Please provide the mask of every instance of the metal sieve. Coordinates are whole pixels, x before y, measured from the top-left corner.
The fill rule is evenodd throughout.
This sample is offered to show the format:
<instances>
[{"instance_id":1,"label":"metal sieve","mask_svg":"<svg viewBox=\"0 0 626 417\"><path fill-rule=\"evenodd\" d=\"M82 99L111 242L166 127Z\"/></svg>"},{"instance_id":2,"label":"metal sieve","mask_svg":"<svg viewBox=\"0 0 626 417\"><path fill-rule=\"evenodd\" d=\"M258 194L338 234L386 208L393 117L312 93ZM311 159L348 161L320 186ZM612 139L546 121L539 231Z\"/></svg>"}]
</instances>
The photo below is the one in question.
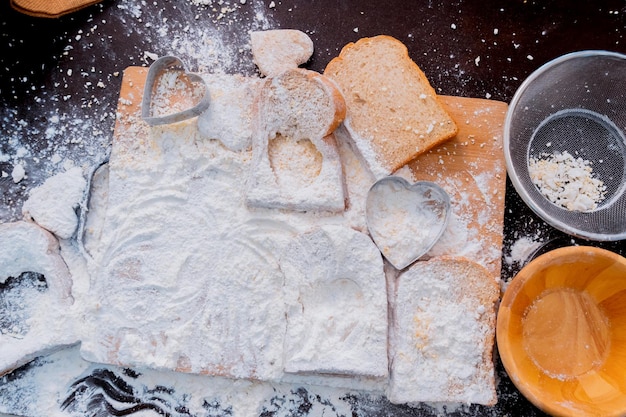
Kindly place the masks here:
<instances>
[{"instance_id":1,"label":"metal sieve","mask_svg":"<svg viewBox=\"0 0 626 417\"><path fill-rule=\"evenodd\" d=\"M626 239L626 138L624 132L626 128L626 55L603 51L583 51L566 55L549 62L538 69L525 80L515 94L507 112L504 135L505 157L509 176L516 190L528 206L547 223L568 234L588 239L605 241ZM596 183L600 181L603 186L602 198L598 199L596 208L582 211L565 207L549 197L532 179L529 165L536 160L545 159L566 153L580 161L584 161Z\"/></svg>"}]
</instances>

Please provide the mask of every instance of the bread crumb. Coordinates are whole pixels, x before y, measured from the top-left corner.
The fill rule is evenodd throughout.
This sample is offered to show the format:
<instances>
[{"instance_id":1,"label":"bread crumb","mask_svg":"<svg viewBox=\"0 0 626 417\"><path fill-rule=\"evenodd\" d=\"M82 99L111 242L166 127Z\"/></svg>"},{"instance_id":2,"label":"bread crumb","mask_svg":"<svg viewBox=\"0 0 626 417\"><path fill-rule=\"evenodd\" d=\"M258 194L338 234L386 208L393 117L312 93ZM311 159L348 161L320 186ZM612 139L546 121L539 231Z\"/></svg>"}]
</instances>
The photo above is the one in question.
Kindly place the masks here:
<instances>
[{"instance_id":1,"label":"bread crumb","mask_svg":"<svg viewBox=\"0 0 626 417\"><path fill-rule=\"evenodd\" d=\"M24 167L21 163L17 163L14 167L11 174L14 183L16 183L16 184L20 182L25 178L26 178L26 172Z\"/></svg>"},{"instance_id":2,"label":"bread crumb","mask_svg":"<svg viewBox=\"0 0 626 417\"><path fill-rule=\"evenodd\" d=\"M546 198L554 204L571 211L589 212L596 209L598 205L606 197L606 187L602 181L594 176L590 161L580 158L574 158L568 151L561 153L548 154L544 153L538 157L530 157L528 167L530 176L533 183Z\"/></svg>"}]
</instances>

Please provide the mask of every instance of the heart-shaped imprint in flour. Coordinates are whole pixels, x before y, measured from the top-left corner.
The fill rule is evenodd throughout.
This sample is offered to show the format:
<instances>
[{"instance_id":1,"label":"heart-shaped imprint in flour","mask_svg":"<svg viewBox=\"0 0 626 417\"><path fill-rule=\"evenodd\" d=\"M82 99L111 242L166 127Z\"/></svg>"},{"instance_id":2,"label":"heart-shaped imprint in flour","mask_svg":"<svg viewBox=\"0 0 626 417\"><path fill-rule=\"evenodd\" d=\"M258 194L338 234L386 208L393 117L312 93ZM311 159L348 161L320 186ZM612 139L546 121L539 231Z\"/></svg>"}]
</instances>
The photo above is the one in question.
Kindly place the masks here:
<instances>
[{"instance_id":1,"label":"heart-shaped imprint in flour","mask_svg":"<svg viewBox=\"0 0 626 417\"><path fill-rule=\"evenodd\" d=\"M447 225L450 209L450 200L448 194L439 186L431 182L417 182L412 184L400 177L390 176L379 180L370 189L367 197L366 212L368 229L374 241L386 259L397 269L403 269L411 264L428 252L441 236Z\"/></svg>"},{"instance_id":2,"label":"heart-shaped imprint in flour","mask_svg":"<svg viewBox=\"0 0 626 417\"><path fill-rule=\"evenodd\" d=\"M165 56L158 59L151 65L146 79L142 101L142 119L151 126L175 123L198 116L208 108L210 101L210 95L204 79L196 74L188 73L180 59L173 56Z\"/></svg>"}]
</instances>

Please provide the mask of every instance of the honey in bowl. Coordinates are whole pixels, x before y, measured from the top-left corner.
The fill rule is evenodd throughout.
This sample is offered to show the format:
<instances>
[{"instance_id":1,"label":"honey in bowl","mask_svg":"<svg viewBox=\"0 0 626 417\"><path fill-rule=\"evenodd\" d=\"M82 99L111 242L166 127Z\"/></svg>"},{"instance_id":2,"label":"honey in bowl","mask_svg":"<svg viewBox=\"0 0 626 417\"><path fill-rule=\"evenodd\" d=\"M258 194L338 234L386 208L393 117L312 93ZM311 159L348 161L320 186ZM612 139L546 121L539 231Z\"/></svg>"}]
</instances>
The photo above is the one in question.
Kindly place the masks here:
<instances>
[{"instance_id":1,"label":"honey in bowl","mask_svg":"<svg viewBox=\"0 0 626 417\"><path fill-rule=\"evenodd\" d=\"M524 267L510 283L504 295L498 312L497 333L498 349L504 366L515 385L535 405L550 414L560 416L621 416L626 414L626 259L612 252L594 247L578 246L557 249L540 256Z\"/></svg>"}]
</instances>

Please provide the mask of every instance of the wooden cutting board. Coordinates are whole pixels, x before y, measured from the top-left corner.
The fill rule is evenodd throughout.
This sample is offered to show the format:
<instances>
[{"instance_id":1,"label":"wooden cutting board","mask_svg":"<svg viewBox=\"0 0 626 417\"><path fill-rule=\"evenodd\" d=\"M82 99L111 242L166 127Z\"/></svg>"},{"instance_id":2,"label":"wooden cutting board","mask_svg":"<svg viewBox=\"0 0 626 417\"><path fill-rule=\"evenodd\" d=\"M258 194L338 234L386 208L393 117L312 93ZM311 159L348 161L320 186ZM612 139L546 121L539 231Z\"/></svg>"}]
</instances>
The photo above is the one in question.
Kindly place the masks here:
<instances>
[{"instance_id":1,"label":"wooden cutting board","mask_svg":"<svg viewBox=\"0 0 626 417\"><path fill-rule=\"evenodd\" d=\"M454 235L448 242L453 249L445 254L465 256L485 266L496 279L500 277L503 235L504 205L506 172L503 150L503 127L507 107L506 103L492 100L449 96L440 96L442 103L458 125L459 131L456 137L422 155L408 165L417 180L426 180L438 183L450 194L454 213L452 222L456 221L462 232ZM143 67L128 67L124 73L120 94L116 132L120 131L120 124L128 120L127 116L139 114L147 69Z\"/></svg>"},{"instance_id":2,"label":"wooden cutting board","mask_svg":"<svg viewBox=\"0 0 626 417\"><path fill-rule=\"evenodd\" d=\"M456 238L458 242L456 254L465 255L469 258L487 267L494 277L500 277L502 253L506 172L503 149L503 134L505 117L508 105L503 102L484 99L440 96L443 105L455 121L459 129L456 137L422 155L409 164L416 180L426 180L438 183L449 193L455 215L451 221L457 221L466 227L467 235Z\"/></svg>"}]
</instances>

